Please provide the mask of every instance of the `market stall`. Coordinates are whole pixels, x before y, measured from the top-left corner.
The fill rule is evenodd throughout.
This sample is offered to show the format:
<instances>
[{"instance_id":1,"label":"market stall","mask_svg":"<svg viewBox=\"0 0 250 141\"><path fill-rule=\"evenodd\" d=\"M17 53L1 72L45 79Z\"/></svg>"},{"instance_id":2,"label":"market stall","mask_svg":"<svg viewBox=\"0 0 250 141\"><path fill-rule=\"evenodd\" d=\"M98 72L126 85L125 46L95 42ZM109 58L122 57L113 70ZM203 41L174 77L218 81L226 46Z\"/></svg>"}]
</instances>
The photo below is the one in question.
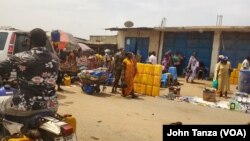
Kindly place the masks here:
<instances>
[{"instance_id":1,"label":"market stall","mask_svg":"<svg viewBox=\"0 0 250 141\"><path fill-rule=\"evenodd\" d=\"M97 68L99 69L87 70L82 70L78 75L78 76L80 79L80 84L83 92L87 93L88 94L93 94L94 92L99 93L101 91L100 87L102 84L103 88L102 90L104 91L109 80L111 76L110 77L110 73L108 73L106 68Z\"/></svg>"}]
</instances>

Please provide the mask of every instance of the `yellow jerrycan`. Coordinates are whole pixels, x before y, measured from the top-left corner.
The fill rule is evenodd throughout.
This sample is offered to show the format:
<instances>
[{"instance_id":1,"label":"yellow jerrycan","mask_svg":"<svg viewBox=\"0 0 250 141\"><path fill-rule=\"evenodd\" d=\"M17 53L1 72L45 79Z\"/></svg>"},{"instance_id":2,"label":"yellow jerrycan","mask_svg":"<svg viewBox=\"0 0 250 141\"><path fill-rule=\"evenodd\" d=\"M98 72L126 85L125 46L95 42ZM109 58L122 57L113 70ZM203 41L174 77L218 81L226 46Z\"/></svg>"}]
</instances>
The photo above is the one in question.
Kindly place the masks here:
<instances>
[{"instance_id":1,"label":"yellow jerrycan","mask_svg":"<svg viewBox=\"0 0 250 141\"><path fill-rule=\"evenodd\" d=\"M66 86L70 86L71 84L71 77L67 75L64 77L64 85Z\"/></svg>"},{"instance_id":2,"label":"yellow jerrycan","mask_svg":"<svg viewBox=\"0 0 250 141\"><path fill-rule=\"evenodd\" d=\"M65 120L66 123L70 124L73 128L74 133L76 133L76 120L74 116L73 118L73 116L69 114L65 114L64 116Z\"/></svg>"}]
</instances>

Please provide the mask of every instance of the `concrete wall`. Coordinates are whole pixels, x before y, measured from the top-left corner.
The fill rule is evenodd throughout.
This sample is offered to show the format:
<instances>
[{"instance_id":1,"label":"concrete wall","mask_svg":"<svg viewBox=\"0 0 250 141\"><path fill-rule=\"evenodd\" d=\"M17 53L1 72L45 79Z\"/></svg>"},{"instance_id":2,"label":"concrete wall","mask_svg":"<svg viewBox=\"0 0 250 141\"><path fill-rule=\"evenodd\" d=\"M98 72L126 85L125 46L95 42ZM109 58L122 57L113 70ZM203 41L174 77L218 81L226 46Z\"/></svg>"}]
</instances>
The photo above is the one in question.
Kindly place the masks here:
<instances>
[{"instance_id":1,"label":"concrete wall","mask_svg":"<svg viewBox=\"0 0 250 141\"><path fill-rule=\"evenodd\" d=\"M118 48L124 48L125 46L125 38L128 37L148 37L149 39L149 52L154 51L156 52L158 60L158 63L161 63L162 52L164 36L164 32L156 31L144 31L133 30L129 31L119 31L118 34L117 38ZM216 62L217 63L219 52L220 40L221 32L219 31L215 31L214 33L212 49L211 61L210 72L210 76L213 76Z\"/></svg>"},{"instance_id":2,"label":"concrete wall","mask_svg":"<svg viewBox=\"0 0 250 141\"><path fill-rule=\"evenodd\" d=\"M128 37L148 37L149 39L149 52L154 51L156 52L158 60L158 63L160 63L160 59L162 56L162 52L164 36L164 31L145 30L130 30L128 31L119 31L117 36L117 40L118 48L124 48L125 46L125 38ZM212 49L211 59L210 72L210 76L213 76L216 62L217 63L219 52L220 43L221 31L219 30L213 30L214 32L213 42Z\"/></svg>"},{"instance_id":3,"label":"concrete wall","mask_svg":"<svg viewBox=\"0 0 250 141\"><path fill-rule=\"evenodd\" d=\"M164 32L160 32L160 39L161 37L160 42L159 51L159 55L157 56L158 58L158 63L161 64L161 59L163 55L164 55L162 51L163 49L164 36Z\"/></svg>"},{"instance_id":4,"label":"concrete wall","mask_svg":"<svg viewBox=\"0 0 250 141\"><path fill-rule=\"evenodd\" d=\"M151 31L145 30L132 30L130 31L119 31L118 33L117 40L118 48L124 48L125 46L125 38L128 37L144 37L149 38L149 52L154 51L156 52L157 56L158 56L159 41L160 33L159 31L155 31L149 30Z\"/></svg>"},{"instance_id":5,"label":"concrete wall","mask_svg":"<svg viewBox=\"0 0 250 141\"><path fill-rule=\"evenodd\" d=\"M214 34L213 43L212 50L211 61L210 72L210 76L213 76L214 71L215 67L216 62L217 63L219 52L220 41L221 33L220 31L215 31Z\"/></svg>"},{"instance_id":6,"label":"concrete wall","mask_svg":"<svg viewBox=\"0 0 250 141\"><path fill-rule=\"evenodd\" d=\"M117 36L116 35L114 36L90 36L90 40L89 41L93 43L99 43L112 44L116 44L117 42Z\"/></svg>"}]
</instances>

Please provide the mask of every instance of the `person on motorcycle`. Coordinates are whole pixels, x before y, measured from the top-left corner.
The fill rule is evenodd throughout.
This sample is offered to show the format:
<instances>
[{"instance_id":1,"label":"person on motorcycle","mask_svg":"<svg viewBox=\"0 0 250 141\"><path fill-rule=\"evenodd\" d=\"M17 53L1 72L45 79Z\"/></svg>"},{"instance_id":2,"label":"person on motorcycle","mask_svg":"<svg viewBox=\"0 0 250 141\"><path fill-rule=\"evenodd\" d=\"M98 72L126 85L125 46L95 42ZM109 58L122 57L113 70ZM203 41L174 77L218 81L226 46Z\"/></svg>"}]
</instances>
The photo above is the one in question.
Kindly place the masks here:
<instances>
[{"instance_id":1,"label":"person on motorcycle","mask_svg":"<svg viewBox=\"0 0 250 141\"><path fill-rule=\"evenodd\" d=\"M47 37L45 31L39 28L34 28L30 33L30 50L18 53L1 62L0 63L0 74L10 73L14 68L17 73L17 78L19 89L15 94L6 100L0 102L0 113L3 114L13 116L30 116L44 112L56 112L58 108L58 103L55 88L58 73L59 61L58 57L50 51L45 48Z\"/></svg>"}]
</instances>

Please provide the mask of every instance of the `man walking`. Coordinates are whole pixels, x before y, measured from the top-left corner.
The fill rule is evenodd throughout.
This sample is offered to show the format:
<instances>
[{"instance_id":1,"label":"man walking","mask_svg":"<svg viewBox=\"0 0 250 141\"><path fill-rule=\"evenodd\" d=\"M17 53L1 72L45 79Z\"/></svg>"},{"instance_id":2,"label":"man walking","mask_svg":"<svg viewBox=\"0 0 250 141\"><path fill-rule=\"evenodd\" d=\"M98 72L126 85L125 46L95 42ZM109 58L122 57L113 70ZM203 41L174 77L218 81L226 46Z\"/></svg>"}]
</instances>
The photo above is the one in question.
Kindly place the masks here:
<instances>
[{"instance_id":1,"label":"man walking","mask_svg":"<svg viewBox=\"0 0 250 141\"><path fill-rule=\"evenodd\" d=\"M151 53L151 54L149 58L149 63L154 64L152 65L157 64L157 59L155 51L154 51L152 52Z\"/></svg>"},{"instance_id":2,"label":"man walking","mask_svg":"<svg viewBox=\"0 0 250 141\"><path fill-rule=\"evenodd\" d=\"M120 48L118 52L115 54L114 61L114 67L113 71L115 78L115 80L113 84L112 93L116 93L117 91L116 92L118 85L119 81L121 77L122 68L122 64L124 57L124 49L122 48Z\"/></svg>"}]
</instances>

